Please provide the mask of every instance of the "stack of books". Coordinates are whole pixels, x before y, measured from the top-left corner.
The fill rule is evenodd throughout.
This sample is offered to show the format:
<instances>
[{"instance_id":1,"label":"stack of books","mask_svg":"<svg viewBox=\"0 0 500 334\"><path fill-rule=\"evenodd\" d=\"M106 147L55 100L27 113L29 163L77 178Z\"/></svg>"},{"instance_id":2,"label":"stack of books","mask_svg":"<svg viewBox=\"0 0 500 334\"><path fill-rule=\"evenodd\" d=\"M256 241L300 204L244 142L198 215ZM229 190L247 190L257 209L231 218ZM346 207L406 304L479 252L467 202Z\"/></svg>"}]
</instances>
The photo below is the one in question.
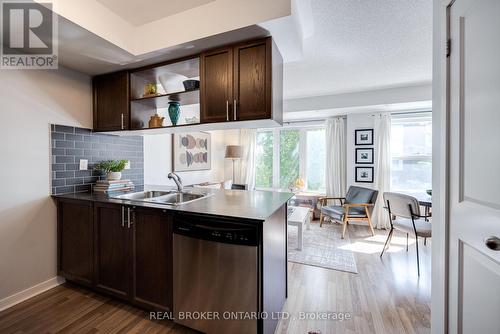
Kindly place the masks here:
<instances>
[{"instance_id":1,"label":"stack of books","mask_svg":"<svg viewBox=\"0 0 500 334\"><path fill-rule=\"evenodd\" d=\"M129 191L134 189L134 184L129 180L117 180L113 181L105 180L98 180L96 184L94 185L93 190L94 192L99 193L120 192L124 192Z\"/></svg>"}]
</instances>

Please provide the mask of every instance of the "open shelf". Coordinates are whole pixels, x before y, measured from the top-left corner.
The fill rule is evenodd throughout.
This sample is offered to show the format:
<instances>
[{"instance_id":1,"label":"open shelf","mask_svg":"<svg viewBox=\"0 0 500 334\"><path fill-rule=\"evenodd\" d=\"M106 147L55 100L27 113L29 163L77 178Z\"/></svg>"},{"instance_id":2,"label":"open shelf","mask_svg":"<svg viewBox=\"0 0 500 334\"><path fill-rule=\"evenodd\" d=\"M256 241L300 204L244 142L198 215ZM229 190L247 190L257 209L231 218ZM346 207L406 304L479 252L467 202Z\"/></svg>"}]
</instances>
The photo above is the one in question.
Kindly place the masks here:
<instances>
[{"instance_id":1,"label":"open shelf","mask_svg":"<svg viewBox=\"0 0 500 334\"><path fill-rule=\"evenodd\" d=\"M130 75L130 93L131 101L160 97L169 96L175 99L175 94L179 94L184 91L183 80L199 80L200 72L200 59L197 57L190 59L184 60L174 63L160 64L154 67L149 67L131 72ZM156 86L157 91L160 95L151 97L149 96L144 97L146 86L152 84ZM186 94L187 103L193 104L199 102L193 102L192 97L195 96L191 93Z\"/></svg>"},{"instance_id":2,"label":"open shelf","mask_svg":"<svg viewBox=\"0 0 500 334\"><path fill-rule=\"evenodd\" d=\"M185 91L167 94L163 94L152 96L136 98L131 100L131 102L141 103L142 104L149 107L158 109L159 108L167 108L169 102L178 102L182 105L190 105L199 103L199 89L194 90Z\"/></svg>"},{"instance_id":3,"label":"open shelf","mask_svg":"<svg viewBox=\"0 0 500 334\"><path fill-rule=\"evenodd\" d=\"M195 57L174 62L161 63L154 66L150 66L130 72L130 109L131 117L130 128L134 130L149 129L149 121L151 117L157 114L161 117L165 117L163 129L173 127L168 116L168 108L169 102L178 102L181 107L181 112L178 126L185 126L187 117L200 119L200 89L185 91L183 81L190 79L198 80L200 73L200 57ZM152 84L156 86L157 95L144 96L146 87Z\"/></svg>"},{"instance_id":4,"label":"open shelf","mask_svg":"<svg viewBox=\"0 0 500 334\"><path fill-rule=\"evenodd\" d=\"M172 63L162 64L130 72L132 76L147 82L159 82L159 77L165 74L171 73L175 73L184 76L188 78L199 77L199 71L200 61L199 56L189 59Z\"/></svg>"}]
</instances>

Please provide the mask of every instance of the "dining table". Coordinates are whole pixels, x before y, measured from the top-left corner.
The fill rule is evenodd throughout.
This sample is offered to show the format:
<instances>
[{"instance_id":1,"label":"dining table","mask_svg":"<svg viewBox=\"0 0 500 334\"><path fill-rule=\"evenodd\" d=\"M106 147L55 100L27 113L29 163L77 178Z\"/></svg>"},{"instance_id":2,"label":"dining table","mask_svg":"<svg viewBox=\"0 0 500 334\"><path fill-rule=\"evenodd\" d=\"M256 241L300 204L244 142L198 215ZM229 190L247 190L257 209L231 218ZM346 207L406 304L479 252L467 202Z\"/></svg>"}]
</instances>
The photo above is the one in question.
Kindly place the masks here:
<instances>
[{"instance_id":1,"label":"dining table","mask_svg":"<svg viewBox=\"0 0 500 334\"><path fill-rule=\"evenodd\" d=\"M406 194L410 196L415 197L418 201L420 206L424 207L425 216L430 216L432 205L432 196L430 195L425 191L418 191L414 192L403 192ZM428 220L427 217L426 220Z\"/></svg>"}]
</instances>

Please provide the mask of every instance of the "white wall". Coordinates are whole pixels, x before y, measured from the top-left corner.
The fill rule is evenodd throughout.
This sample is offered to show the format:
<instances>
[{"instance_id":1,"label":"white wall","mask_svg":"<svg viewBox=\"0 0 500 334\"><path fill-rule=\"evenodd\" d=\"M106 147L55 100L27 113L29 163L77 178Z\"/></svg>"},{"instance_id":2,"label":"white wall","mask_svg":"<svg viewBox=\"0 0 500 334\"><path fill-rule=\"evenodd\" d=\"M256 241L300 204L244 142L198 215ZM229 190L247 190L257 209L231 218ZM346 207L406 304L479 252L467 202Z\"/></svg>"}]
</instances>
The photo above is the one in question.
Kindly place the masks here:
<instances>
[{"instance_id":1,"label":"white wall","mask_svg":"<svg viewBox=\"0 0 500 334\"><path fill-rule=\"evenodd\" d=\"M355 183L355 149L357 146L355 146L355 129L374 129L374 118L371 113L369 114L347 114L347 132L346 145L347 153L346 151L347 165L347 187L354 185L370 188L374 188L374 183ZM374 145L370 146L358 146L359 148L366 147L374 147L374 165L357 165L360 166L375 166L376 160L376 156L377 144L375 138L375 132L374 135ZM375 169L374 174L375 176Z\"/></svg>"},{"instance_id":2,"label":"white wall","mask_svg":"<svg viewBox=\"0 0 500 334\"><path fill-rule=\"evenodd\" d=\"M172 171L172 134L162 134L160 135L144 135L144 171L145 185L150 186L165 186L163 185L175 186L172 180L168 179L167 174ZM239 130L220 130L218 131L211 131L211 157L212 157L210 170L184 172L179 172L184 184L193 184L205 182L221 182L232 178L231 161L224 158L226 145L239 143Z\"/></svg>"},{"instance_id":3,"label":"white wall","mask_svg":"<svg viewBox=\"0 0 500 334\"><path fill-rule=\"evenodd\" d=\"M84 127L92 127L91 90L90 77L62 68L58 70L0 70L0 182L2 186L0 193L0 306L3 299L18 292L55 277L56 273L56 211L54 202L50 197L50 123Z\"/></svg>"}]
</instances>

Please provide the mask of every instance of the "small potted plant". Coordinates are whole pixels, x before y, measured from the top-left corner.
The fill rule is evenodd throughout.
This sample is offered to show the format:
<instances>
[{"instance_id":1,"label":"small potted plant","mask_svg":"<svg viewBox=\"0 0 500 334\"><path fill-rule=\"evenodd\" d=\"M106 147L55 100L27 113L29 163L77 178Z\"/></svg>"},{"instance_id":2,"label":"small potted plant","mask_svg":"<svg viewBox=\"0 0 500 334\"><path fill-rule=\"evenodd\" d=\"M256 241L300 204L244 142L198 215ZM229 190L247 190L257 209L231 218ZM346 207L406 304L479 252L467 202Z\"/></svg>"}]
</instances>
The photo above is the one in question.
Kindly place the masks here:
<instances>
[{"instance_id":1,"label":"small potted plant","mask_svg":"<svg viewBox=\"0 0 500 334\"><path fill-rule=\"evenodd\" d=\"M106 175L107 180L111 181L120 180L122 175L121 172L125 167L127 163L127 160L108 160L106 161L102 161L98 163L94 166L94 169L100 171L107 174Z\"/></svg>"}]
</instances>

